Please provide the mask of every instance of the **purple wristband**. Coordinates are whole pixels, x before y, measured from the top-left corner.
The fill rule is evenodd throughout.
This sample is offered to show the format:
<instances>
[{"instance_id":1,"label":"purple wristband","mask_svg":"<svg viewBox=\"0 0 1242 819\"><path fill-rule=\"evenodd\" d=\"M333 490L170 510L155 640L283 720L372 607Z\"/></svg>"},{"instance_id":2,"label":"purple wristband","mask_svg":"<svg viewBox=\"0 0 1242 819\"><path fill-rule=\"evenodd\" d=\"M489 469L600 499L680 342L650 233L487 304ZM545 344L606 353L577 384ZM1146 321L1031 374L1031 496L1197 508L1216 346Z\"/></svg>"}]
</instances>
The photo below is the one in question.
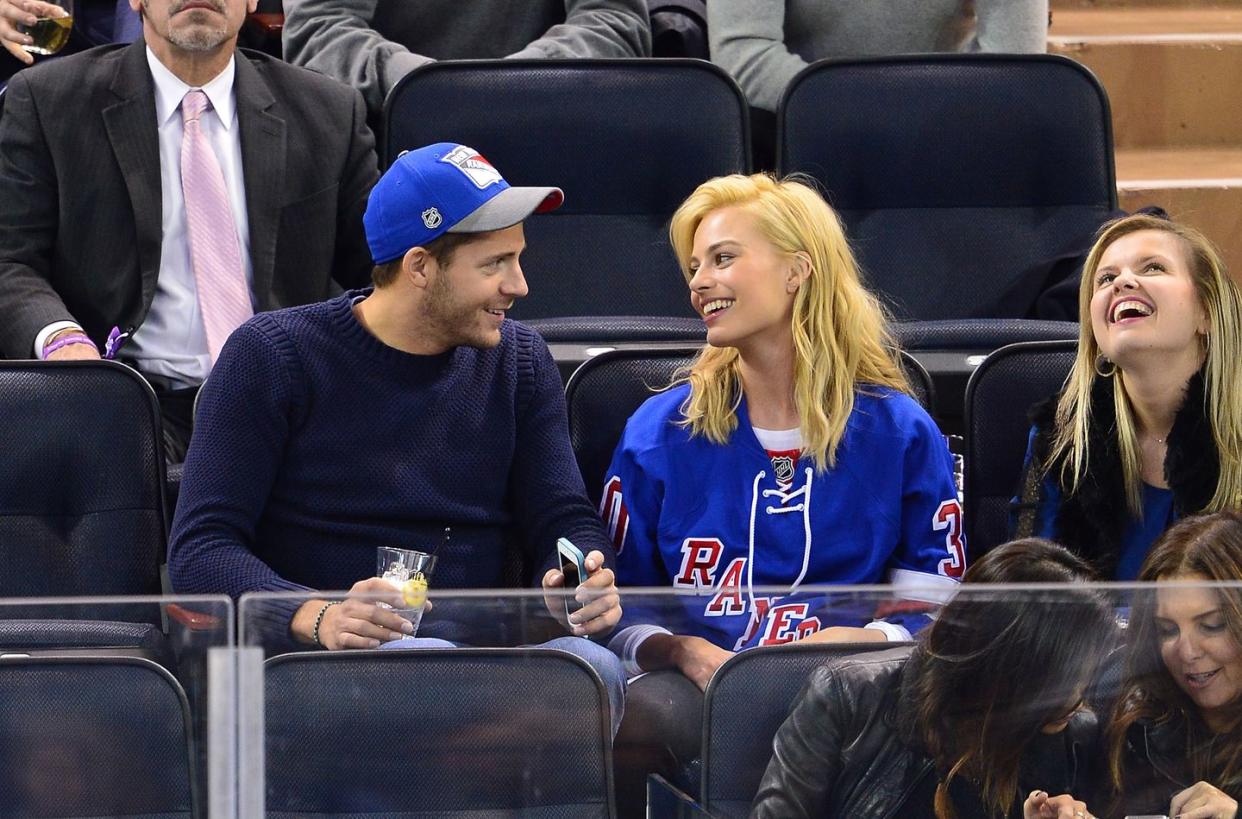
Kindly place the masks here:
<instances>
[{"instance_id":1,"label":"purple wristband","mask_svg":"<svg viewBox=\"0 0 1242 819\"><path fill-rule=\"evenodd\" d=\"M85 333L76 332L63 335L44 347L43 356L46 359L48 355L64 347L75 344L86 344L91 345L94 349L95 345Z\"/></svg>"}]
</instances>

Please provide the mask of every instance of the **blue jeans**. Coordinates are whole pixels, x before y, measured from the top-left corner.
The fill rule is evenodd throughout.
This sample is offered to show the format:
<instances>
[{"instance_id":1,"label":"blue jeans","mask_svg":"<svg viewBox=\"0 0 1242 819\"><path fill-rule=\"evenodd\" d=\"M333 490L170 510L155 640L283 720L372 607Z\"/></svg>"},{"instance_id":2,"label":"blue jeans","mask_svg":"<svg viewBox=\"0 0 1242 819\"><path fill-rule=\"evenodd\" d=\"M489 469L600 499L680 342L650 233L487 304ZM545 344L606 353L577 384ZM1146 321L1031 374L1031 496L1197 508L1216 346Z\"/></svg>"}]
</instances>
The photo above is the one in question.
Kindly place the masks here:
<instances>
[{"instance_id":1,"label":"blue jeans","mask_svg":"<svg viewBox=\"0 0 1242 819\"><path fill-rule=\"evenodd\" d=\"M535 647L561 650L583 659L595 670L603 683L610 705L611 734L615 737L624 712L626 678L622 664L617 655L607 648L580 637L565 636L550 640ZM407 637L380 645L382 650L425 648L443 648L470 647L465 644L457 644L438 638Z\"/></svg>"}]
</instances>

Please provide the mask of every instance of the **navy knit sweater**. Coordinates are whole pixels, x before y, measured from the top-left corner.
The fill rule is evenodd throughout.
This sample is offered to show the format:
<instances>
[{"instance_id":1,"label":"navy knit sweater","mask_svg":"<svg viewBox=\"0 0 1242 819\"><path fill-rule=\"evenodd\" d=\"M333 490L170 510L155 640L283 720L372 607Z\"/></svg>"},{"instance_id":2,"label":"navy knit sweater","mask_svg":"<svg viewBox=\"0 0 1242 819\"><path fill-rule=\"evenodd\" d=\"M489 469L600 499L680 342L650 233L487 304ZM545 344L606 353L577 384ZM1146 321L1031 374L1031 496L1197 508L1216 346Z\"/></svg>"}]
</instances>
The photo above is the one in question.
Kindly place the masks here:
<instances>
[{"instance_id":1,"label":"navy knit sweater","mask_svg":"<svg viewBox=\"0 0 1242 819\"><path fill-rule=\"evenodd\" d=\"M500 346L487 351L463 346L437 356L410 355L382 344L357 321L350 306L362 293L349 293L328 302L257 315L232 334L202 391L172 532L168 569L176 593L225 593L235 598L246 592L314 589L341 590L376 573L376 546L433 549L451 525L452 541L439 551L432 588L485 588L505 585L506 569L519 554L534 584L555 561L555 539L565 535L587 552L598 548L612 565L613 551L585 491L569 442L564 398L559 375L546 345L535 332L514 321L504 321Z\"/></svg>"}]
</instances>

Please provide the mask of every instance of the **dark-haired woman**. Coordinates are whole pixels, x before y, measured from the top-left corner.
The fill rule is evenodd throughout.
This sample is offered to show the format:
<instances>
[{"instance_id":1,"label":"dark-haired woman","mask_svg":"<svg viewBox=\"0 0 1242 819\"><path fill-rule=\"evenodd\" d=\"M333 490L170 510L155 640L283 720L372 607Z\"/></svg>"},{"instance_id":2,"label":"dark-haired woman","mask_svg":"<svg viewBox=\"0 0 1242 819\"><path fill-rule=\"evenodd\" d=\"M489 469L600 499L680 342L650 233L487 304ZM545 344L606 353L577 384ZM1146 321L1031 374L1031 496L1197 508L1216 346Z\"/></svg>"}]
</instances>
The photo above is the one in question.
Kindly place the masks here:
<instances>
[{"instance_id":1,"label":"dark-haired woman","mask_svg":"<svg viewBox=\"0 0 1242 819\"><path fill-rule=\"evenodd\" d=\"M1242 794L1242 590L1165 584L1153 591L1136 593L1130 621L1125 685L1108 732L1115 815L1164 814L1191 819L1235 819ZM1154 547L1143 566L1140 579L1146 581L1236 582L1242 580L1242 516L1233 511L1187 518L1172 526Z\"/></svg>"},{"instance_id":2,"label":"dark-haired woman","mask_svg":"<svg viewBox=\"0 0 1242 819\"><path fill-rule=\"evenodd\" d=\"M1090 580L1090 568L1079 558L1049 541L1029 539L1000 546L982 557L965 575L965 583L1064 583L1065 590L969 594L964 588L920 635L917 646L844 658L816 670L774 741L774 752L753 806L752 817L901 817L905 819L958 819L1017 816L1086 819L1092 813L1070 794L1085 787L1089 745L1094 742L1096 719L1082 704L1099 659L1116 638L1113 609L1103 594L1069 585Z\"/></svg>"}]
</instances>

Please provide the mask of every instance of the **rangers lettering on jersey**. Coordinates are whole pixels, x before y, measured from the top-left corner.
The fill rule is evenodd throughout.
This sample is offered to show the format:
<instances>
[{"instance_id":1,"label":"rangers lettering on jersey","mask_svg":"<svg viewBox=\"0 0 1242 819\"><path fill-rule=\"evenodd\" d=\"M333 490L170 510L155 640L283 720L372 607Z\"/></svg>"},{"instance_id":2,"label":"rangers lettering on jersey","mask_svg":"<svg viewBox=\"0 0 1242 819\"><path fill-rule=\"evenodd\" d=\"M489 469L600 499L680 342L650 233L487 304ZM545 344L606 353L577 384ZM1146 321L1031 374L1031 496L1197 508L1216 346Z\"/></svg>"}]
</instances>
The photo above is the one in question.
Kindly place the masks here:
<instances>
[{"instance_id":1,"label":"rangers lettering on jersey","mask_svg":"<svg viewBox=\"0 0 1242 819\"><path fill-rule=\"evenodd\" d=\"M914 634L928 623L941 596L951 594L965 567L965 541L950 452L934 421L908 394L875 385L860 386L833 466L821 469L791 440L787 449L769 448L750 424L745 398L736 406L737 427L723 445L695 432L683 422L690 386L679 384L649 398L629 421L608 470L599 513L619 550L616 569L618 586L672 587L683 593L660 601L635 600L625 608L620 634L632 625L661 625L732 650L803 639L827 627L865 627L877 617L877 600L816 591L818 585L891 584L896 588L881 615L892 629Z\"/></svg>"},{"instance_id":2,"label":"rangers lettering on jersey","mask_svg":"<svg viewBox=\"0 0 1242 819\"><path fill-rule=\"evenodd\" d=\"M715 571L724 547L718 538L687 538L682 545L683 556L680 570L672 582L675 587L695 589L710 588L713 583Z\"/></svg>"}]
</instances>

